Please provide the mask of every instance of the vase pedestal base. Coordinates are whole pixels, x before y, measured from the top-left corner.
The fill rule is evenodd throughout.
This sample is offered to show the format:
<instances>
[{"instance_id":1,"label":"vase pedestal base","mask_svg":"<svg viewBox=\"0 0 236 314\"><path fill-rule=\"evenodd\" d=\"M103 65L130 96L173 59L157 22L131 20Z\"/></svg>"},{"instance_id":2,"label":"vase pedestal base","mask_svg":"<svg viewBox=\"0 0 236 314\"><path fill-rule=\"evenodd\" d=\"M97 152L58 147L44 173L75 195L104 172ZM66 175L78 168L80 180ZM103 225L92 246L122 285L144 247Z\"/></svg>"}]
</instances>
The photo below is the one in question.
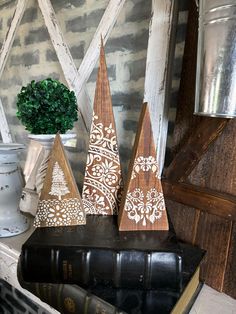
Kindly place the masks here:
<instances>
[{"instance_id":1,"label":"vase pedestal base","mask_svg":"<svg viewBox=\"0 0 236 314\"><path fill-rule=\"evenodd\" d=\"M28 219L19 212L19 217L13 220L11 219L8 224L8 222L4 221L4 224L1 223L1 220L0 223L0 238L3 237L8 237L15 236L24 232L29 229L29 224Z\"/></svg>"}]
</instances>

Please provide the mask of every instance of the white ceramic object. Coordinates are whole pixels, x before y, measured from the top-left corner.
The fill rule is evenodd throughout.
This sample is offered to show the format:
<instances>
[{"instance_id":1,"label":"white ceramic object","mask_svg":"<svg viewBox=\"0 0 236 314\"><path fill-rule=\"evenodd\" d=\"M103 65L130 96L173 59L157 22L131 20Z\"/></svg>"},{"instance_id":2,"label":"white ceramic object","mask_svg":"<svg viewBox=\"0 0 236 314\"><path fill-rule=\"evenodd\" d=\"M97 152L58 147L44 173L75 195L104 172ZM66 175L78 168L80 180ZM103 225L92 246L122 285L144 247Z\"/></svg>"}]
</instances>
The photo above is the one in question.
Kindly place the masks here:
<instances>
[{"instance_id":1,"label":"white ceramic object","mask_svg":"<svg viewBox=\"0 0 236 314\"><path fill-rule=\"evenodd\" d=\"M19 210L19 204L21 196L23 185L23 179L19 165L18 153L24 149L23 145L14 143L4 144L0 143L0 237L8 237L20 234L27 230L29 226L27 219Z\"/></svg>"},{"instance_id":2,"label":"white ceramic object","mask_svg":"<svg viewBox=\"0 0 236 314\"><path fill-rule=\"evenodd\" d=\"M29 139L39 142L45 149L51 149L52 146L55 138L56 134L30 134L28 135ZM61 139L63 144L66 146L74 146L74 143L76 138L76 134L74 133L69 133L65 134L60 134Z\"/></svg>"},{"instance_id":3,"label":"white ceramic object","mask_svg":"<svg viewBox=\"0 0 236 314\"><path fill-rule=\"evenodd\" d=\"M42 145L44 151L44 155L40 162L36 162L34 166L35 168L36 166L35 173L35 184L36 190L39 195L42 189L44 180L46 173L49 156L56 134L38 134L40 135L29 134L28 137L32 140L36 141ZM69 133L65 134L60 135L62 142L65 147L68 146L75 146L76 144L76 134L74 133ZM26 164L25 167L27 166Z\"/></svg>"}]
</instances>

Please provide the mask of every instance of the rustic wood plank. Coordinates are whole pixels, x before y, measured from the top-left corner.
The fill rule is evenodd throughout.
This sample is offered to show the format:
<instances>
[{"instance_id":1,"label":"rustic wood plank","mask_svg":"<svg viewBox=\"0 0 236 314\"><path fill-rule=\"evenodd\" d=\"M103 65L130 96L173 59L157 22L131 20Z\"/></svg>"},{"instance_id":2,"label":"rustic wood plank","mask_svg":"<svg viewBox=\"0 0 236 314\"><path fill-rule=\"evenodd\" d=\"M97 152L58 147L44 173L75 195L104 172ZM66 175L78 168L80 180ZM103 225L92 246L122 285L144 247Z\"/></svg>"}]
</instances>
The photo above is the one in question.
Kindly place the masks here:
<instances>
[{"instance_id":1,"label":"rustic wood plank","mask_svg":"<svg viewBox=\"0 0 236 314\"><path fill-rule=\"evenodd\" d=\"M126 0L110 0L99 24L97 28L93 38L80 65L78 70L80 78L78 85L77 93L80 94L80 92L83 88L90 76L94 67L99 59L100 49L100 41L102 36L104 44L105 44L112 30L115 23L124 4Z\"/></svg>"},{"instance_id":2,"label":"rustic wood plank","mask_svg":"<svg viewBox=\"0 0 236 314\"><path fill-rule=\"evenodd\" d=\"M135 140L132 157L130 162L126 185L123 193L121 205L119 211L118 223L120 231L141 230L168 230L169 226L168 221L159 173L158 164L156 158L156 151L152 131L150 116L147 103L144 103L141 112Z\"/></svg>"},{"instance_id":3,"label":"rustic wood plank","mask_svg":"<svg viewBox=\"0 0 236 314\"><path fill-rule=\"evenodd\" d=\"M186 140L190 137L192 132L194 135L194 130L196 126L202 119L202 117L195 116L193 115L195 98L196 67L197 59L198 31L198 12L195 0L189 0L189 10L184 51L181 76L180 85L178 96L178 100L176 118L174 131L173 138L173 153L175 154Z\"/></svg>"},{"instance_id":4,"label":"rustic wood plank","mask_svg":"<svg viewBox=\"0 0 236 314\"><path fill-rule=\"evenodd\" d=\"M188 243L194 244L195 240L197 227L200 211L191 207L183 206L183 205L173 201L166 199L165 200L168 214L178 238L179 239Z\"/></svg>"},{"instance_id":5,"label":"rustic wood plank","mask_svg":"<svg viewBox=\"0 0 236 314\"><path fill-rule=\"evenodd\" d=\"M0 97L0 131L3 143L12 143L13 141L9 126L7 121L3 106L1 99Z\"/></svg>"},{"instance_id":6,"label":"rustic wood plank","mask_svg":"<svg viewBox=\"0 0 236 314\"><path fill-rule=\"evenodd\" d=\"M152 0L152 18L150 23L146 67L144 97L144 102L148 102L150 107L150 112L153 129L154 140L157 150L157 157L160 173L162 172L164 161L167 137L168 121L168 103L166 100L170 87L169 70L171 67L173 60L173 54L174 50L172 46L174 42L173 34L177 18L177 1L167 0L166 1L160 0Z\"/></svg>"},{"instance_id":7,"label":"rustic wood plank","mask_svg":"<svg viewBox=\"0 0 236 314\"><path fill-rule=\"evenodd\" d=\"M166 198L194 208L197 208L207 213L213 214L224 218L230 220L236 221L236 197L232 195L224 193L213 191L209 189L195 186L190 184L182 183L175 183L164 180L162 182L164 194Z\"/></svg>"},{"instance_id":8,"label":"rustic wood plank","mask_svg":"<svg viewBox=\"0 0 236 314\"><path fill-rule=\"evenodd\" d=\"M206 262L208 268L211 262L214 268L215 261L217 264L217 269L208 271L207 280L208 284L215 287L214 278L217 278L216 286L222 286L225 271L224 260L226 263L228 251L227 249L229 242L229 231L231 227L232 220L235 221L235 199L228 194L236 195L236 183L235 176L236 166L235 161L236 143L236 139L234 135L236 131L236 122L232 119L225 127L222 135L215 139L214 143L210 145L196 166L188 177L191 184L201 186L201 188L193 189L188 190L184 189L174 194L170 191L171 199L184 203L191 207L201 208L202 212L196 239L201 236L201 240L204 244L204 238L208 239L207 245L203 246L207 248L211 255L215 254L215 257ZM173 149L176 154L187 141L194 135L199 124L203 120L210 121L211 118L193 116L193 112L195 97L195 88L198 24L198 14L195 0L190 0L190 8L185 48L178 103L177 114L174 133L174 144ZM219 228L220 232L214 229L214 223L209 217L209 223L203 223L204 219L208 219L210 213L215 214L216 224L224 222ZM232 280L231 291L235 296L236 287L236 283ZM223 192L216 195L213 191ZM210 195L210 204L207 203ZM163 188L165 192L165 185L163 182ZM178 214L173 211L173 215ZM222 244L222 250L219 249ZM212 232L210 226L212 224Z\"/></svg>"},{"instance_id":9,"label":"rustic wood plank","mask_svg":"<svg viewBox=\"0 0 236 314\"><path fill-rule=\"evenodd\" d=\"M105 54L103 46L101 44L100 60L95 93L94 100L93 119L90 134L87 161L85 172L82 198L85 210L87 214L102 214L107 215L118 214L121 197L123 183L121 175L121 169L116 132L115 122L112 105L112 102L105 58Z\"/></svg>"},{"instance_id":10,"label":"rustic wood plank","mask_svg":"<svg viewBox=\"0 0 236 314\"><path fill-rule=\"evenodd\" d=\"M28 0L18 0L16 6L13 17L11 23L11 24L4 40L0 53L0 78L2 74L9 54L15 37L16 32L21 21Z\"/></svg>"},{"instance_id":11,"label":"rustic wood plank","mask_svg":"<svg viewBox=\"0 0 236 314\"><path fill-rule=\"evenodd\" d=\"M236 164L235 160L236 152L236 119L231 119L227 124L221 136L218 137L213 144L209 148L191 174L188 179L192 184L197 185L219 191L220 192L231 194L236 196Z\"/></svg>"},{"instance_id":12,"label":"rustic wood plank","mask_svg":"<svg viewBox=\"0 0 236 314\"><path fill-rule=\"evenodd\" d=\"M56 15L52 6L50 0L37 0L41 11L53 45L57 55L58 59L63 71L65 78L70 89L71 89L75 92L77 99L78 108L81 115L83 121L87 130L89 130L91 124L92 112L92 108L90 102L90 100L85 91L80 95L80 99L78 96L80 94L79 83L81 79L74 62L69 49L64 39L58 23L56 17ZM82 97L83 101L80 101Z\"/></svg>"},{"instance_id":13,"label":"rustic wood plank","mask_svg":"<svg viewBox=\"0 0 236 314\"><path fill-rule=\"evenodd\" d=\"M201 276L205 281L209 285L218 291L222 291L227 259L225 258L228 254L230 238L231 234L232 222L224 219L220 217L203 212L201 212L199 219L197 232L195 244L206 250L207 252L201 268Z\"/></svg>"},{"instance_id":14,"label":"rustic wood plank","mask_svg":"<svg viewBox=\"0 0 236 314\"><path fill-rule=\"evenodd\" d=\"M233 226L232 230L231 239L227 261L227 265L224 279L223 292L227 294L236 299L236 288L235 290L236 284L236 278L235 274L236 266L236 223L234 223Z\"/></svg>"},{"instance_id":15,"label":"rustic wood plank","mask_svg":"<svg viewBox=\"0 0 236 314\"><path fill-rule=\"evenodd\" d=\"M224 129L227 124L229 120L220 118L206 118L201 121L195 130L194 134L191 135L176 155L174 159L166 170L165 175L169 180L175 181L184 180L188 176L198 163L202 156L207 150L212 143L217 139Z\"/></svg>"}]
</instances>

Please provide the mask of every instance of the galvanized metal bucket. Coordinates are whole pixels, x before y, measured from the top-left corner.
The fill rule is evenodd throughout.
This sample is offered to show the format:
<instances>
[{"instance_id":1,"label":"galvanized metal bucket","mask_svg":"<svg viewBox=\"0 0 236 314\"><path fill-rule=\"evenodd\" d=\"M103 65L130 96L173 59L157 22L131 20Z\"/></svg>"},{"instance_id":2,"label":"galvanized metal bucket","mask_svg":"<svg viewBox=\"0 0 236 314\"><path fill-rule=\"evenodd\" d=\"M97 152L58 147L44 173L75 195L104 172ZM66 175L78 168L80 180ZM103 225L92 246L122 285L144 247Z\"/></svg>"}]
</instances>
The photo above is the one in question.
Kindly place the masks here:
<instances>
[{"instance_id":1,"label":"galvanized metal bucket","mask_svg":"<svg viewBox=\"0 0 236 314\"><path fill-rule=\"evenodd\" d=\"M229 118L236 117L236 0L199 0L199 28L198 51L197 67L195 105L195 114L202 115Z\"/></svg>"}]
</instances>

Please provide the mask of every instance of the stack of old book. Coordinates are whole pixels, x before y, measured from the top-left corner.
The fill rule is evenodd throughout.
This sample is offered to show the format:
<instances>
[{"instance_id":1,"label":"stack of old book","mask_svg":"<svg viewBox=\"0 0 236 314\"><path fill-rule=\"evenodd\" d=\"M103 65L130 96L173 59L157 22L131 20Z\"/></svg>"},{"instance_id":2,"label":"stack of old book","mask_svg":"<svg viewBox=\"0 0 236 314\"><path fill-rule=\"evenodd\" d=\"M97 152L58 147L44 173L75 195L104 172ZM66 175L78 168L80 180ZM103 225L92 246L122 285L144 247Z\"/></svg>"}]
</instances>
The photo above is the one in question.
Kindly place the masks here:
<instances>
[{"instance_id":1,"label":"stack of old book","mask_svg":"<svg viewBox=\"0 0 236 314\"><path fill-rule=\"evenodd\" d=\"M174 313L178 314L186 312L191 304L201 285L199 279L199 267L204 254L202 250L191 245L178 242L173 230L165 231L145 231L119 232L117 225L117 216L88 215L86 225L58 227L37 228L23 246L18 269L19 284L62 313L82 313L86 314L99 313L103 314L118 313L142 313L146 314L155 313Z\"/></svg>"}]
</instances>

